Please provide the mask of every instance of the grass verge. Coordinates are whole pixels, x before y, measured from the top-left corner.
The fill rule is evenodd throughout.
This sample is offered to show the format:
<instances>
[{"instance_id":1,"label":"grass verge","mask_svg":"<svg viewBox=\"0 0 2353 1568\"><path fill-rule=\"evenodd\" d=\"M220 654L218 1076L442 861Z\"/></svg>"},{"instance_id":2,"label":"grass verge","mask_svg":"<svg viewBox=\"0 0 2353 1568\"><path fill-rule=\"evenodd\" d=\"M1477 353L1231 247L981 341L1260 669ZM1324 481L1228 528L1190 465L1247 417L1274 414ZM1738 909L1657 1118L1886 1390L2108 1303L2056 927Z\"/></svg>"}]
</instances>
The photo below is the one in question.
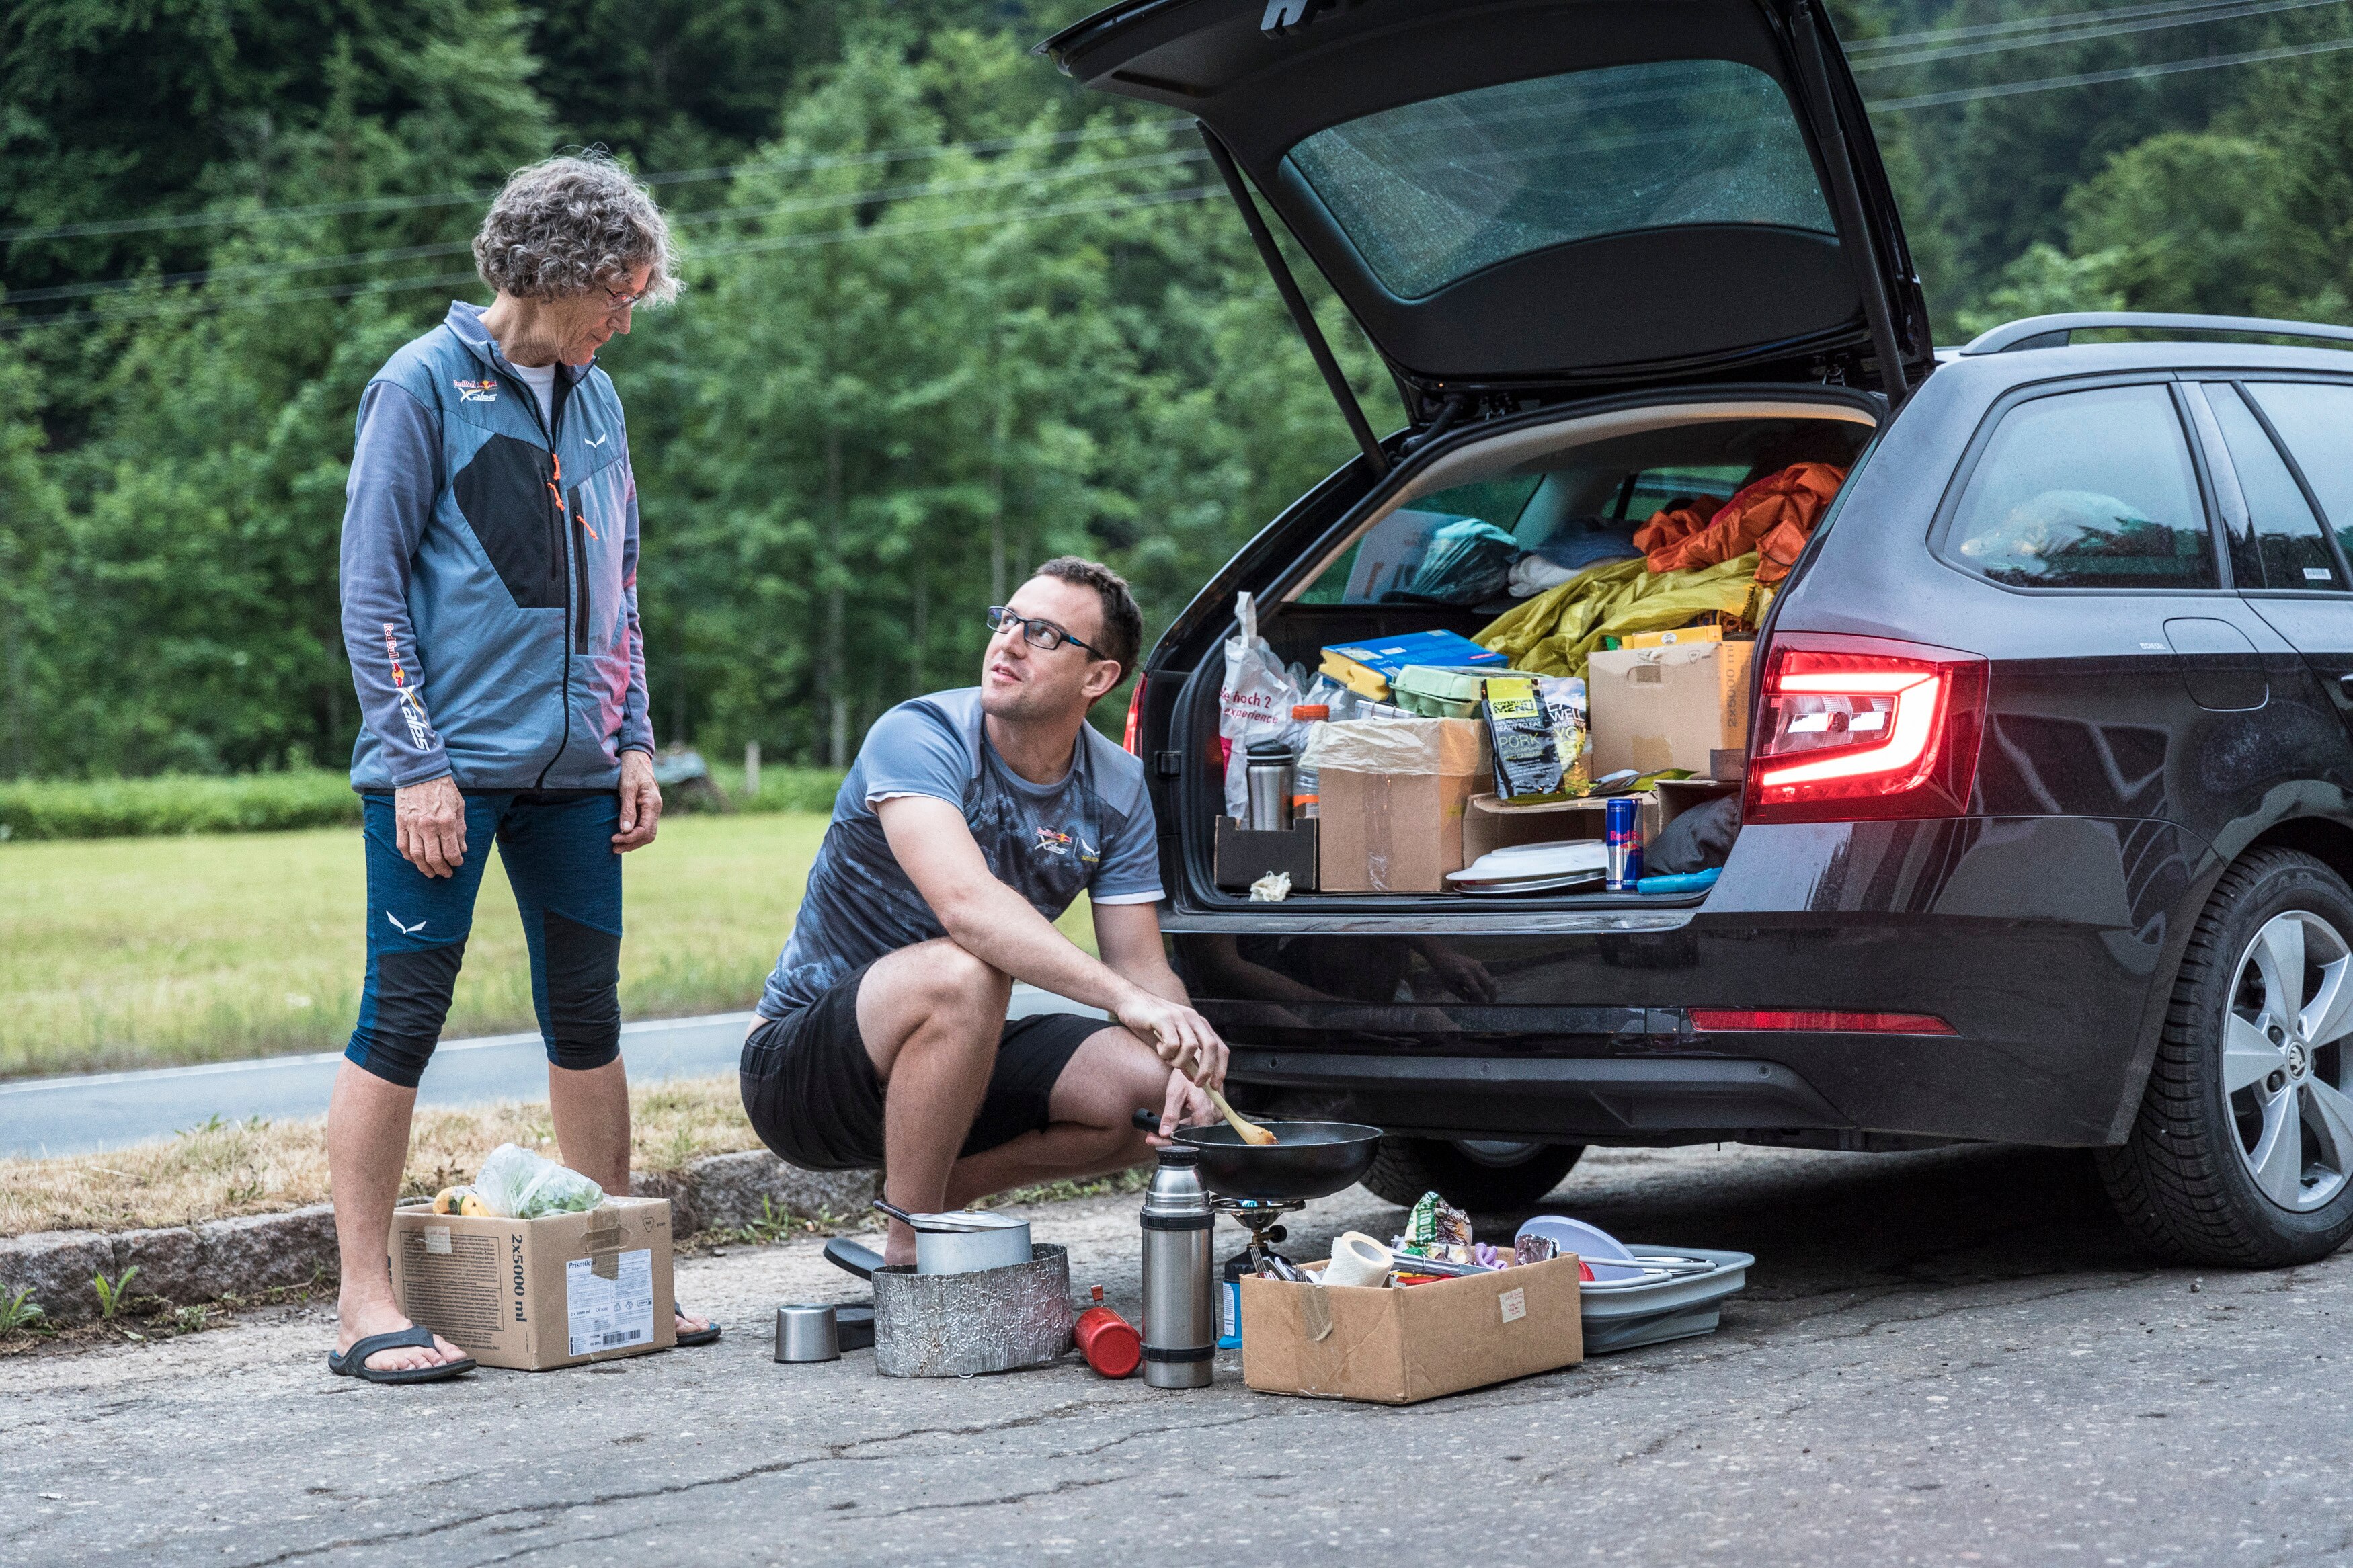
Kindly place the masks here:
<instances>
[{"instance_id":1,"label":"grass verge","mask_svg":"<svg viewBox=\"0 0 2353 1568\"><path fill-rule=\"evenodd\" d=\"M297 1121L215 1119L166 1140L90 1154L0 1162L0 1236L55 1229L118 1230L176 1226L302 1207L329 1198L323 1118ZM632 1165L640 1171L670 1171L698 1157L759 1146L743 1114L736 1080L732 1075L650 1084L632 1089ZM416 1114L403 1194L411 1196L471 1180L484 1155L509 1141L555 1157L552 1121L544 1102L512 1102L470 1108L420 1108Z\"/></svg>"},{"instance_id":2,"label":"grass verge","mask_svg":"<svg viewBox=\"0 0 2353 1568\"><path fill-rule=\"evenodd\" d=\"M0 1160L0 1237L49 1230L153 1228L285 1211L329 1199L323 1118L280 1121L258 1117L236 1121L215 1118L169 1139L95 1153L34 1160ZM677 1171L699 1157L760 1147L744 1115L735 1077L726 1075L632 1088L632 1169L648 1173ZM424 1195L471 1180L482 1159L500 1143L512 1142L557 1159L552 1123L545 1102L508 1102L472 1108L419 1108L414 1121L403 1196ZM1141 1190L1149 1173L1142 1169L1084 1182L1056 1182L1018 1189L987 1200L1000 1205L1054 1202ZM772 1241L825 1226L781 1215L719 1240Z\"/></svg>"}]
</instances>

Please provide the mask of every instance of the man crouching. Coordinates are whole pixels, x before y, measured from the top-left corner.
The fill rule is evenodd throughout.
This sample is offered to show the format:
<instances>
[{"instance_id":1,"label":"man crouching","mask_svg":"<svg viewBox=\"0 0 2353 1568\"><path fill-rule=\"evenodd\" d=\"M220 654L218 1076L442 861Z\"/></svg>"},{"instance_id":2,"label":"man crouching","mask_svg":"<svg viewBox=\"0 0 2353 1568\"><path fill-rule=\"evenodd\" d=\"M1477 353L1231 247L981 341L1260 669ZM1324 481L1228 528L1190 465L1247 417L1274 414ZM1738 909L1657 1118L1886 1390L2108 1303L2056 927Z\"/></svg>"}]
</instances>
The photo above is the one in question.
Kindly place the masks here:
<instances>
[{"instance_id":1,"label":"man crouching","mask_svg":"<svg viewBox=\"0 0 2353 1568\"><path fill-rule=\"evenodd\" d=\"M1142 620L1124 581L1103 565L1065 556L1047 563L1004 605L992 607L980 686L910 700L874 722L841 789L788 941L765 987L742 1055L742 1092L754 1129L783 1160L809 1169L885 1169L888 1196L908 1212L939 1211L1029 1183L1108 1173L1138 1163L1177 1126L1212 1118L1198 1082L1222 1085L1227 1051L1167 964L1159 931L1156 834L1140 762L1085 724L1088 709L1124 679L1138 657ZM1108 1012L1114 1022L1063 1013L1006 1020L1015 979ZM1050 923L1088 891L1102 961L1089 957ZM893 1221L885 1254L891 1264L914 1261L913 1232ZM1159 1109L1159 1135L1136 1131L1134 1112Z\"/></svg>"}]
</instances>

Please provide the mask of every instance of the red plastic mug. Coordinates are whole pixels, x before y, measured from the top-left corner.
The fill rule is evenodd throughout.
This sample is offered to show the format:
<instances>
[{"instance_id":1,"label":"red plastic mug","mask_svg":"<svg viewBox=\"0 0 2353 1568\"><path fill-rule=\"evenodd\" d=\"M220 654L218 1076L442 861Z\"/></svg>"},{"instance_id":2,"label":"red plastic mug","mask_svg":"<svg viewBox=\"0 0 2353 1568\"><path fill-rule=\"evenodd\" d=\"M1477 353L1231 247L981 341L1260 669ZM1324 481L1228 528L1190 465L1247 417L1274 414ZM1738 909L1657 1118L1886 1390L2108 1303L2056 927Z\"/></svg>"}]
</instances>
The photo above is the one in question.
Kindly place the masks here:
<instances>
[{"instance_id":1,"label":"red plastic mug","mask_svg":"<svg viewBox=\"0 0 2353 1568\"><path fill-rule=\"evenodd\" d=\"M1079 1315L1073 1330L1075 1342L1092 1368L1107 1378L1123 1379L1133 1373L1141 1363L1141 1343L1137 1331L1110 1307L1096 1304Z\"/></svg>"}]
</instances>

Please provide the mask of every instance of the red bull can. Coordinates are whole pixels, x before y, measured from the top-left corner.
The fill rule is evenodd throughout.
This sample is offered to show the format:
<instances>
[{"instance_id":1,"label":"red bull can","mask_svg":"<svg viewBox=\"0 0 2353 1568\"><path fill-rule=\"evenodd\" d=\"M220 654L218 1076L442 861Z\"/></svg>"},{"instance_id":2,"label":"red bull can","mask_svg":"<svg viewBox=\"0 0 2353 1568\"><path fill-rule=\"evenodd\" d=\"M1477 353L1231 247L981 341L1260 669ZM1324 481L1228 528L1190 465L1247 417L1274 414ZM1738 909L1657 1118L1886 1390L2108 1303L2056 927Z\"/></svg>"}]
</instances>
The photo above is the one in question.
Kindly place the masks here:
<instances>
[{"instance_id":1,"label":"red bull can","mask_svg":"<svg viewBox=\"0 0 2353 1568\"><path fill-rule=\"evenodd\" d=\"M1631 797L1613 797L1605 802L1606 864L1606 889L1614 891L1634 891L1643 874L1641 827L1641 801Z\"/></svg>"}]
</instances>

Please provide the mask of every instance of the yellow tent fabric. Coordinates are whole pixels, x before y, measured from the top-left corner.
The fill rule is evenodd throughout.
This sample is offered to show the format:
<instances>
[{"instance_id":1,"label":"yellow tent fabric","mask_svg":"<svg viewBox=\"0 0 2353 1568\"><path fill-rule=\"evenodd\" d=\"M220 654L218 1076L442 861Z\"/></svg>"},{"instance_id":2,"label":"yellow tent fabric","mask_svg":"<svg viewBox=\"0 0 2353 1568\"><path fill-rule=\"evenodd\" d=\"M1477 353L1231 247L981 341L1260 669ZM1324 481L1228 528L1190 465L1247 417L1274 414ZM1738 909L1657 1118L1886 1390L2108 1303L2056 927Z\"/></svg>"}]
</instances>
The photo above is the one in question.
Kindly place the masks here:
<instances>
[{"instance_id":1,"label":"yellow tent fabric","mask_svg":"<svg viewBox=\"0 0 2353 1568\"><path fill-rule=\"evenodd\" d=\"M1677 628L1711 611L1739 617L1750 601L1759 558L1753 552L1710 566L1653 574L1642 558L1598 565L1512 609L1475 636L1475 642L1506 655L1514 668L1535 674L1584 677L1588 655L1608 637Z\"/></svg>"}]
</instances>

